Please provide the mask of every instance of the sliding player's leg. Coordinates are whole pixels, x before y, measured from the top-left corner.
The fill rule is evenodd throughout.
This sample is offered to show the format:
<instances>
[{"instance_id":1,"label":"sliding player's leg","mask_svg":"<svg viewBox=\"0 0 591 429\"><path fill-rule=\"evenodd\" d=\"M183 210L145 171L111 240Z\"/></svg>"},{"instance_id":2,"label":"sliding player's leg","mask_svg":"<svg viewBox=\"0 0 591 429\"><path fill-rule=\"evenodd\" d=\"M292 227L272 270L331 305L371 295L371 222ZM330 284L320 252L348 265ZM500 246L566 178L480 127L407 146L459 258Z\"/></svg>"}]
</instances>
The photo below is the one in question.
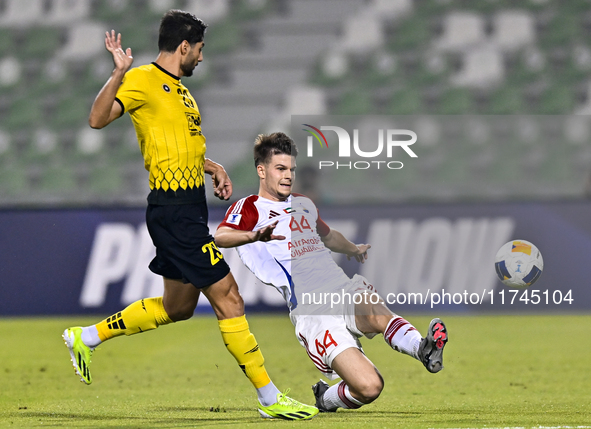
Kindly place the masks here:
<instances>
[{"instance_id":1,"label":"sliding player's leg","mask_svg":"<svg viewBox=\"0 0 591 429\"><path fill-rule=\"evenodd\" d=\"M437 318L432 320L429 327L427 335L423 338L417 329L405 319L391 312L382 301L375 305L365 300L362 304L357 304L355 310L355 322L358 330L367 335L383 333L385 341L395 350L413 357L422 362L428 371L434 373L439 371L443 368L442 357L443 350L447 340L447 332L444 322Z\"/></svg>"},{"instance_id":2,"label":"sliding player's leg","mask_svg":"<svg viewBox=\"0 0 591 429\"><path fill-rule=\"evenodd\" d=\"M334 371L342 378L341 382L329 387L327 383L322 380L312 387L316 398L316 406L323 412L333 412L338 408L355 409L372 402L380 395L384 385L384 381L378 370L368 358L358 348L352 347L345 350L333 359L331 366Z\"/></svg>"},{"instance_id":3,"label":"sliding player's leg","mask_svg":"<svg viewBox=\"0 0 591 429\"><path fill-rule=\"evenodd\" d=\"M94 325L83 327L77 327L67 328L62 335L70 353L72 362L76 372L86 384L91 384L92 380L89 368L93 351L101 343L115 337L140 333L155 329L159 326L187 319L192 316L199 298L200 291L192 285L181 281L164 278L164 297L148 298L138 300L122 310Z\"/></svg>"},{"instance_id":4,"label":"sliding player's leg","mask_svg":"<svg viewBox=\"0 0 591 429\"><path fill-rule=\"evenodd\" d=\"M231 272L221 280L203 289L204 294L211 304L218 319L219 328L224 342L228 350L234 357L240 367L256 389L260 404L259 411L263 417L293 420L309 419L319 412L316 408L302 404L288 397L277 389L271 380L265 368L263 355L254 336L249 330L249 326L244 314L244 304L236 283Z\"/></svg>"},{"instance_id":5,"label":"sliding player's leg","mask_svg":"<svg viewBox=\"0 0 591 429\"><path fill-rule=\"evenodd\" d=\"M383 302L375 304L370 300L363 300L361 304L356 304L354 314L345 314L346 327L355 337L364 335L370 338L380 333L384 334L385 341L395 350L411 356L422 362L429 372L437 372L442 369L442 354L447 338L447 333L445 325L440 319L433 319L426 337L422 338L419 332L406 320L390 311ZM316 405L322 413L334 411L338 408L357 408L374 400L378 397L383 387L383 380L379 372L367 357L358 348L352 347L339 353L333 360L330 366L344 381L332 386L321 380L312 387L316 400ZM308 348L308 353L313 361L318 360L318 356L314 356ZM315 362L317 366L322 371L321 367Z\"/></svg>"}]
</instances>

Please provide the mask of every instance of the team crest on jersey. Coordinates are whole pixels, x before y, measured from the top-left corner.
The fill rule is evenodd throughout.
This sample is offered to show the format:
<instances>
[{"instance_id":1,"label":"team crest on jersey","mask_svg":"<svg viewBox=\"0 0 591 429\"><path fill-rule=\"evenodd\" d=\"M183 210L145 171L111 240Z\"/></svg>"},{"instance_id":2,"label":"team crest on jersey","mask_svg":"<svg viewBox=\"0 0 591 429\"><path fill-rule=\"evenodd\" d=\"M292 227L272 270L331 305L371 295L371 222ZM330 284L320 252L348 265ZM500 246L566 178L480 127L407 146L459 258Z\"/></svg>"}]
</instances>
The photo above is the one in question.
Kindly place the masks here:
<instances>
[{"instance_id":1,"label":"team crest on jersey","mask_svg":"<svg viewBox=\"0 0 591 429\"><path fill-rule=\"evenodd\" d=\"M227 221L225 221L229 224L235 225L239 225L242 215L240 214L230 214Z\"/></svg>"},{"instance_id":2,"label":"team crest on jersey","mask_svg":"<svg viewBox=\"0 0 591 429\"><path fill-rule=\"evenodd\" d=\"M196 135L200 135L202 133L199 127L201 124L201 118L199 114L197 114L189 112L185 112L186 117L188 122L188 127L190 132L192 136Z\"/></svg>"},{"instance_id":3,"label":"team crest on jersey","mask_svg":"<svg viewBox=\"0 0 591 429\"><path fill-rule=\"evenodd\" d=\"M171 91L170 87L166 84L163 84L162 87L165 92L170 93Z\"/></svg>"}]
</instances>

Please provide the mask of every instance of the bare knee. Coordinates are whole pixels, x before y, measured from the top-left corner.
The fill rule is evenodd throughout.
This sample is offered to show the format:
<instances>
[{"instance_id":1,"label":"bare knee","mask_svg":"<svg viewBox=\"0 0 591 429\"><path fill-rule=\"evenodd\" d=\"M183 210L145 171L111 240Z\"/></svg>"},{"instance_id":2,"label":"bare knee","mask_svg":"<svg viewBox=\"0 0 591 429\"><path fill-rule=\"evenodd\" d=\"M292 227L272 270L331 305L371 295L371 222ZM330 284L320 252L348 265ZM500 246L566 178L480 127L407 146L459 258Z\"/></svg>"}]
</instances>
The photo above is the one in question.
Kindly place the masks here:
<instances>
[{"instance_id":1,"label":"bare knee","mask_svg":"<svg viewBox=\"0 0 591 429\"><path fill-rule=\"evenodd\" d=\"M356 399L365 404L368 404L374 401L378 398L382 391L384 386L384 380L377 370L375 376L367 379L353 387L349 386L350 391Z\"/></svg>"},{"instance_id":2,"label":"bare knee","mask_svg":"<svg viewBox=\"0 0 591 429\"><path fill-rule=\"evenodd\" d=\"M365 404L369 404L379 397L383 389L384 383L382 376L370 360L357 348L348 348L341 353L332 361L332 369L336 371L347 385L352 396L357 400Z\"/></svg>"}]
</instances>

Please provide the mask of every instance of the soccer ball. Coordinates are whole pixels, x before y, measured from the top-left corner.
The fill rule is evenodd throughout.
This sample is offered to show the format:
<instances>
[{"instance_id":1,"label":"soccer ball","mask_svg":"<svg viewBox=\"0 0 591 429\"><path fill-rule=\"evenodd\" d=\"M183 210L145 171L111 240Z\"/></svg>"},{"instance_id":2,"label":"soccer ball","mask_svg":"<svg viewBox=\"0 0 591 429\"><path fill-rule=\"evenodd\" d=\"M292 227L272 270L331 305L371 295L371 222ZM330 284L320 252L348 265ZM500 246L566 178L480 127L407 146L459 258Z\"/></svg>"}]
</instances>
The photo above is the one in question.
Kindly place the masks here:
<instances>
[{"instance_id":1,"label":"soccer ball","mask_svg":"<svg viewBox=\"0 0 591 429\"><path fill-rule=\"evenodd\" d=\"M495 267L497 275L501 281L507 286L514 288L524 289L530 286L537 281L541 274L543 269L543 259L541 254L537 247L531 243L524 240L514 240L505 244L500 248L495 257Z\"/></svg>"}]
</instances>

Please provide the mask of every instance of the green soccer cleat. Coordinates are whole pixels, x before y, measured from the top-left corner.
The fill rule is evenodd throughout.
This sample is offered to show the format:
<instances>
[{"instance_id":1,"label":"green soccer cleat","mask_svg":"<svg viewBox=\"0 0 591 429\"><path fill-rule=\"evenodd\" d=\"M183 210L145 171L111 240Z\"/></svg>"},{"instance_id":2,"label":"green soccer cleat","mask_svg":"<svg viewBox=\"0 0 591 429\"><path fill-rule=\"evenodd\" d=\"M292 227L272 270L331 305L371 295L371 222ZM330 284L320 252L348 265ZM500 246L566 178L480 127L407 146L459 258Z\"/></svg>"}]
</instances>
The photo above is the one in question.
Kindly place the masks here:
<instances>
[{"instance_id":1,"label":"green soccer cleat","mask_svg":"<svg viewBox=\"0 0 591 429\"><path fill-rule=\"evenodd\" d=\"M286 389L285 393L277 393L277 402L267 407L263 407L260 403L258 410L262 417L268 419L300 420L305 420L310 419L320 412L316 407L303 404L287 396L286 396L290 389Z\"/></svg>"},{"instance_id":2,"label":"green soccer cleat","mask_svg":"<svg viewBox=\"0 0 591 429\"><path fill-rule=\"evenodd\" d=\"M64 331L62 336L67 347L68 347L70 354L72 363L76 373L80 376L82 382L88 385L92 383L92 380L89 367L94 349L87 346L83 343L81 338L82 328L80 327L71 327L73 328L68 328Z\"/></svg>"}]
</instances>

